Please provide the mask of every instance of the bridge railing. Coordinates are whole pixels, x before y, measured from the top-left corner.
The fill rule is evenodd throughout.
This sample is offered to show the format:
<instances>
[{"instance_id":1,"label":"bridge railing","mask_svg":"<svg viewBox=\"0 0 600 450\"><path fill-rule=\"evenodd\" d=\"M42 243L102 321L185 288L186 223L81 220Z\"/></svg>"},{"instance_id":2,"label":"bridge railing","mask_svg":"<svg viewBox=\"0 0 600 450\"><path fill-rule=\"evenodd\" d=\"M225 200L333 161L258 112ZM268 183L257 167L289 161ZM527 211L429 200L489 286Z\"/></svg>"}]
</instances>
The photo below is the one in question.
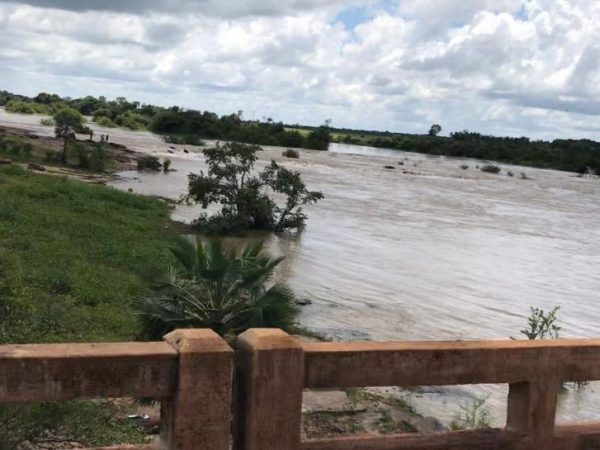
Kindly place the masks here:
<instances>
[{"instance_id":1,"label":"bridge railing","mask_svg":"<svg viewBox=\"0 0 600 450\"><path fill-rule=\"evenodd\" d=\"M427 450L583 450L600 449L600 423L577 423L567 426L555 426L557 392L562 382L600 380L600 340L427 342L306 343L275 329L251 329L239 337L235 352L218 336L210 330L181 330L171 333L160 343L75 344L0 346L0 402L64 401L73 399L111 397L150 397L161 401L161 431L159 442L143 447L115 447L111 450L231 450ZM482 383L509 383L506 427L473 431L375 436L356 436L300 441L302 393L305 388L340 388L374 386L399 386L477 384Z\"/></svg>"},{"instance_id":2,"label":"bridge railing","mask_svg":"<svg viewBox=\"0 0 600 450\"><path fill-rule=\"evenodd\" d=\"M557 393L562 382L600 380L600 340L490 341L456 342L373 342L351 343L304 343L278 330L254 329L241 335L238 342L236 425L236 448L246 450L438 450L459 450L530 449L551 450L600 449L600 423L577 423L570 426L555 427ZM500 429L424 434L403 434L395 436L362 436L300 441L302 388L341 388L375 386L400 386L477 384L481 383L509 383L506 427Z\"/></svg>"},{"instance_id":3,"label":"bridge railing","mask_svg":"<svg viewBox=\"0 0 600 450\"><path fill-rule=\"evenodd\" d=\"M161 428L160 441L155 445L138 447L128 446L116 447L112 449L211 450L229 450L231 443L231 415L233 351L220 337L210 330L180 330L167 335L164 342L140 343L15 345L0 346L0 402L64 401L73 399L118 397L153 398L161 401Z\"/></svg>"}]
</instances>

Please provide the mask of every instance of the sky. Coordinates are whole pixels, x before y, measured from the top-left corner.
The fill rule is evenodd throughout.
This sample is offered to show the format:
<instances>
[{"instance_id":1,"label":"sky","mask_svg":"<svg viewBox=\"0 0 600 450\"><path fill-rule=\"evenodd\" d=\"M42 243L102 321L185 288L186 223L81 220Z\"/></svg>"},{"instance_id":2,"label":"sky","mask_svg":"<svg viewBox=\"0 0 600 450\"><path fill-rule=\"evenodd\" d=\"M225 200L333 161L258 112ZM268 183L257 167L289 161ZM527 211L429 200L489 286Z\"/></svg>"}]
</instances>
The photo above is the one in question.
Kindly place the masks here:
<instances>
[{"instance_id":1,"label":"sky","mask_svg":"<svg viewBox=\"0 0 600 450\"><path fill-rule=\"evenodd\" d=\"M243 110L245 119L271 118L289 123L317 125L330 118L335 127L426 133L432 123L441 124L444 134L465 129L484 133L550 139L560 137L600 139L600 2L596 0L369 0L361 1L311 0L0 0L0 89L32 96L43 90L65 96L105 95L167 106L174 105L226 114Z\"/></svg>"}]
</instances>

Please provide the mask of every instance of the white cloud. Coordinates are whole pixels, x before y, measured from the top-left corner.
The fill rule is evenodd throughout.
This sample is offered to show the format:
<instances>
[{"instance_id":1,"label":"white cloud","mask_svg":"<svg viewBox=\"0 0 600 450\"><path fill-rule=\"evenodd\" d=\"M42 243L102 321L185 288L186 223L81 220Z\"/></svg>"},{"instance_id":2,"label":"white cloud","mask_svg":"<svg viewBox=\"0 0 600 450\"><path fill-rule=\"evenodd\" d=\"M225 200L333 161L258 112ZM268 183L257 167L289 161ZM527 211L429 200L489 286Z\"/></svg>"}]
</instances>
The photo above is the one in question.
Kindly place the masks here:
<instances>
[{"instance_id":1,"label":"white cloud","mask_svg":"<svg viewBox=\"0 0 600 450\"><path fill-rule=\"evenodd\" d=\"M600 6L592 0L464 0L458 3L421 0L351 2L354 7L363 3L370 11L352 31L334 20L349 2L306 0L253 0L248 2L198 1L168 1L29 1L0 4L0 88L32 94L44 90L66 95L123 95L143 101L186 106L226 113L243 109L248 117L269 116L287 121L316 124L331 116L335 125L423 133L433 121L442 123L445 131L469 129L498 134L529 135L536 137L578 136L600 138L600 46L596 43L600 30Z\"/></svg>"}]
</instances>

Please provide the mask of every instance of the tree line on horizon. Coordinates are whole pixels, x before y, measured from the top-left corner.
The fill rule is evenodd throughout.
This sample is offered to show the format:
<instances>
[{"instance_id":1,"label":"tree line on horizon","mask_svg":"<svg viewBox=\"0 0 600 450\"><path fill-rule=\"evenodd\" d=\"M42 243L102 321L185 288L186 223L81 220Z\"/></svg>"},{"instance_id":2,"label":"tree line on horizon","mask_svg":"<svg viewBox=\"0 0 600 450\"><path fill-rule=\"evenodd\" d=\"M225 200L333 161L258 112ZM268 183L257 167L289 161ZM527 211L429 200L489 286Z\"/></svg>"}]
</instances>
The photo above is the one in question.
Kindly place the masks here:
<instances>
[{"instance_id":1,"label":"tree line on horizon","mask_svg":"<svg viewBox=\"0 0 600 450\"><path fill-rule=\"evenodd\" d=\"M211 111L200 111L173 106L169 108L127 100L124 96L109 101L105 96L96 97L90 96L75 99L42 92L34 97L30 97L14 94L7 91L0 91L0 106L4 106L8 112L53 115L66 107L73 108L83 115L92 116L94 121L104 127L122 127L134 130L146 130L165 135L168 142L196 145L201 144L201 138L242 142L251 144L327 150L330 143L329 122L325 121L322 125L306 133L296 129L289 129L281 122L277 122L270 118L263 120L244 120L241 112L221 116Z\"/></svg>"},{"instance_id":2,"label":"tree line on horizon","mask_svg":"<svg viewBox=\"0 0 600 450\"><path fill-rule=\"evenodd\" d=\"M220 116L213 112L190 110L175 106L168 108L128 100L124 97L108 100L102 96L98 97L88 96L76 99L45 93L41 93L32 98L0 90L0 105L10 112L52 114L67 106L75 109L84 115L93 116L95 122L103 126L120 126L135 130L147 129L165 135L168 142L193 145L202 143L201 138L233 141L261 145L277 145L285 147L327 150L330 142L364 145L428 154L489 160L518 165L583 173L600 173L600 143L589 139L576 139L534 140L527 137L498 137L465 130L451 133L449 137L437 136L442 127L436 124L425 134L394 133L387 131L359 130L332 127L328 120L318 127L289 125L269 119L263 121L243 119L242 112Z\"/></svg>"},{"instance_id":3,"label":"tree line on horizon","mask_svg":"<svg viewBox=\"0 0 600 450\"><path fill-rule=\"evenodd\" d=\"M388 134L371 135L365 134L349 133L337 138L339 142L372 146L382 148L388 148L427 154L488 160L518 165L582 173L591 173L600 174L600 143L589 139L556 139L552 141L538 140L532 140L527 137L499 137L466 131L452 132L448 138L434 135Z\"/></svg>"}]
</instances>

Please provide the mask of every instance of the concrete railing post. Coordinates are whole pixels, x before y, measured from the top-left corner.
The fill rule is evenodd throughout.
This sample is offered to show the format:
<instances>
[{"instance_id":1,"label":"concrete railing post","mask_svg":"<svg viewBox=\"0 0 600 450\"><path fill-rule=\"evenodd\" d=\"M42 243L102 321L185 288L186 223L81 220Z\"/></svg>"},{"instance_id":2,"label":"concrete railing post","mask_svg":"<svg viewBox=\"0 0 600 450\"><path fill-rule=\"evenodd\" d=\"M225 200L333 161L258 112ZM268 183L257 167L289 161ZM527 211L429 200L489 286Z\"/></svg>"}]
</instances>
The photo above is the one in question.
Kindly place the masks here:
<instances>
[{"instance_id":1,"label":"concrete railing post","mask_svg":"<svg viewBox=\"0 0 600 450\"><path fill-rule=\"evenodd\" d=\"M233 351L226 342L210 329L191 329L187 330L177 330L166 335L164 339L179 352L178 384L175 394L169 399L162 402L161 413L161 433L160 446L161 450L230 450L232 417L231 412L232 399Z\"/></svg>"},{"instance_id":2,"label":"concrete railing post","mask_svg":"<svg viewBox=\"0 0 600 450\"><path fill-rule=\"evenodd\" d=\"M545 450L550 448L554 433L557 397L559 382L549 380L547 381L536 381L513 383L509 384L509 390L507 410L507 421L506 426L509 430L526 434L528 438L528 450Z\"/></svg>"},{"instance_id":3,"label":"concrete railing post","mask_svg":"<svg viewBox=\"0 0 600 450\"><path fill-rule=\"evenodd\" d=\"M300 443L300 437L302 394L304 383L304 355L302 345L296 340L279 329L251 329L239 336L236 348L236 361L235 450L298 450Z\"/></svg>"}]
</instances>

